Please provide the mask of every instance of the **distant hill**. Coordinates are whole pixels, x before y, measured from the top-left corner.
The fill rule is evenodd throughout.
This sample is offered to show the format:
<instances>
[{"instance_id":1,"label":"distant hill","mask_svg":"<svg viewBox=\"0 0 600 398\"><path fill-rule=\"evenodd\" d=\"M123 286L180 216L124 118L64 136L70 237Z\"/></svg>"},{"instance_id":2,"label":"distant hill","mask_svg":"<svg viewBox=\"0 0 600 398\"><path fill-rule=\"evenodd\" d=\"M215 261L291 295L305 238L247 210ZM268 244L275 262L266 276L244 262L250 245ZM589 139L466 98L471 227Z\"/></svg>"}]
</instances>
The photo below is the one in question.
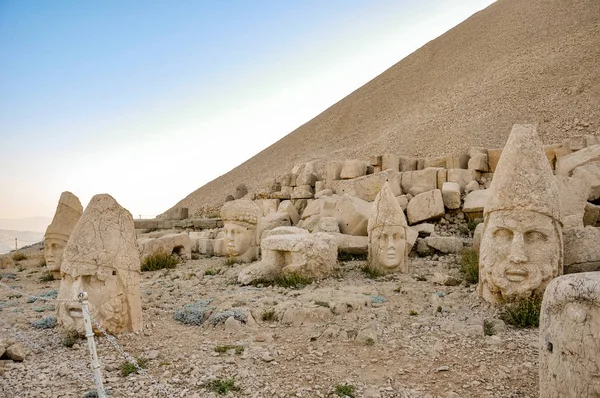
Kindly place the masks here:
<instances>
[{"instance_id":1,"label":"distant hill","mask_svg":"<svg viewBox=\"0 0 600 398\"><path fill-rule=\"evenodd\" d=\"M30 218L10 219L0 219L0 229L22 231L29 231L40 232L44 233L46 229L53 219L49 217L28 217Z\"/></svg>"},{"instance_id":2,"label":"distant hill","mask_svg":"<svg viewBox=\"0 0 600 398\"><path fill-rule=\"evenodd\" d=\"M8 252L15 249L15 237L17 240L18 248L42 241L44 234L43 232L21 231L0 229L0 254Z\"/></svg>"},{"instance_id":3,"label":"distant hill","mask_svg":"<svg viewBox=\"0 0 600 398\"><path fill-rule=\"evenodd\" d=\"M226 195L232 193L237 184L244 183L253 190L265 179L289 172L294 164L311 160L327 160L354 158L368 160L369 156L386 152L417 156L432 156L464 152L471 146L502 147L514 123L536 123L542 140L546 143L555 143L576 134L598 133L600 124L600 0L499 0L441 36L425 45L299 128L234 169L193 192L175 205L190 208L190 215L196 215L221 205Z\"/></svg>"}]
</instances>

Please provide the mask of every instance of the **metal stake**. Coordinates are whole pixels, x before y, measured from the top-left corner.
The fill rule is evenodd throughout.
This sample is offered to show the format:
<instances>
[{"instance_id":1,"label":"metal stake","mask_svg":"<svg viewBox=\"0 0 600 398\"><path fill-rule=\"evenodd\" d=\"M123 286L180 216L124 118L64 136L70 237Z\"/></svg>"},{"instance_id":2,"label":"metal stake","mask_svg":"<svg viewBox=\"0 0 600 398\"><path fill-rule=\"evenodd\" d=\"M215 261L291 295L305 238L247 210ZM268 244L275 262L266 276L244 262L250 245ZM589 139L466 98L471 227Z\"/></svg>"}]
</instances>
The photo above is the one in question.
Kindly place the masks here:
<instances>
[{"instance_id":1,"label":"metal stake","mask_svg":"<svg viewBox=\"0 0 600 398\"><path fill-rule=\"evenodd\" d=\"M86 292L79 293L77 298L81 304L88 347L91 355L91 364L94 376L98 398L107 398L103 387L102 376L100 370L100 366L97 354L91 320L89 312L88 301L88 296Z\"/></svg>"}]
</instances>

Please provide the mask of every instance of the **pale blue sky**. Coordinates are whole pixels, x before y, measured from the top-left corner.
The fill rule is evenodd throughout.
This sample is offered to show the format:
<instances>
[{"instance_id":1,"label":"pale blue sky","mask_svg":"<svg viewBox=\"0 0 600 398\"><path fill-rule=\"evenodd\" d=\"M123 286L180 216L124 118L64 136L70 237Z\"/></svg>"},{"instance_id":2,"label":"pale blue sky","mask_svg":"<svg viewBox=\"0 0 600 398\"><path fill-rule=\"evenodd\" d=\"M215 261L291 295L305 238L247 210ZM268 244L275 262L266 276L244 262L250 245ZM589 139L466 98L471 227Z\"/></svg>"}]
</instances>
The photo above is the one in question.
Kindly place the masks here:
<instances>
[{"instance_id":1,"label":"pale blue sky","mask_svg":"<svg viewBox=\"0 0 600 398\"><path fill-rule=\"evenodd\" d=\"M68 190L78 195L84 206L95 193L109 193L135 215L153 216L164 211L191 192L234 167L287 134L432 39L493 2L489 0L281 0L145 1L123 0L86 1L0 0L0 218L52 216L61 191Z\"/></svg>"}]
</instances>

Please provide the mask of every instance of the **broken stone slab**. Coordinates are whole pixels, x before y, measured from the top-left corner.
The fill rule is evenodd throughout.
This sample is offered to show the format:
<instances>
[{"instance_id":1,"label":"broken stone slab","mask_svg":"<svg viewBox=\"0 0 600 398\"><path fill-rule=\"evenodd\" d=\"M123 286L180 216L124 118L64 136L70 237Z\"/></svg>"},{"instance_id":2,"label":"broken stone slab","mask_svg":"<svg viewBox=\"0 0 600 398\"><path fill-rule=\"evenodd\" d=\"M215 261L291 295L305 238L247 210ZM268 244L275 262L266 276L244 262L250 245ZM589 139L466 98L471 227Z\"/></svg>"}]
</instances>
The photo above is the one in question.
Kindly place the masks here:
<instances>
[{"instance_id":1,"label":"broken stone slab","mask_svg":"<svg viewBox=\"0 0 600 398\"><path fill-rule=\"evenodd\" d=\"M426 192L437 189L437 177L438 169L434 168L424 169L425 170L411 171L402 173L401 180L401 188L403 193L409 193L414 196Z\"/></svg>"},{"instance_id":2,"label":"broken stone slab","mask_svg":"<svg viewBox=\"0 0 600 398\"><path fill-rule=\"evenodd\" d=\"M432 167L437 168L445 168L446 166L446 157L444 156L442 157L429 157L424 159L424 169Z\"/></svg>"},{"instance_id":3,"label":"broken stone slab","mask_svg":"<svg viewBox=\"0 0 600 398\"><path fill-rule=\"evenodd\" d=\"M334 194L332 190L330 189L323 189L321 190L315 192L317 192L315 195L315 199L318 199L325 196L331 196Z\"/></svg>"},{"instance_id":4,"label":"broken stone slab","mask_svg":"<svg viewBox=\"0 0 600 398\"><path fill-rule=\"evenodd\" d=\"M503 148L496 148L492 149L488 149L488 163L489 169L493 174L496 170L496 168L501 155L503 150Z\"/></svg>"},{"instance_id":5,"label":"broken stone slab","mask_svg":"<svg viewBox=\"0 0 600 398\"><path fill-rule=\"evenodd\" d=\"M449 209L459 209L461 205L461 194L460 185L456 182L447 182L442 185L442 191L441 189L444 206Z\"/></svg>"},{"instance_id":6,"label":"broken stone slab","mask_svg":"<svg viewBox=\"0 0 600 398\"><path fill-rule=\"evenodd\" d=\"M367 227L368 221L371 211L372 204L359 198L344 194L337 204L334 213L340 227L340 231L345 234L357 236L367 236Z\"/></svg>"},{"instance_id":7,"label":"broken stone slab","mask_svg":"<svg viewBox=\"0 0 600 398\"><path fill-rule=\"evenodd\" d=\"M570 273L596 271L600 271L600 228L588 226L586 227L573 228L563 231L564 247L564 273Z\"/></svg>"},{"instance_id":8,"label":"broken stone slab","mask_svg":"<svg viewBox=\"0 0 600 398\"><path fill-rule=\"evenodd\" d=\"M584 226L596 226L600 217L600 206L587 202L585 206L583 221Z\"/></svg>"},{"instance_id":9,"label":"broken stone slab","mask_svg":"<svg viewBox=\"0 0 600 398\"><path fill-rule=\"evenodd\" d=\"M572 177L584 180L589 183L591 188L588 200L593 201L600 198L600 161L595 161L576 167L573 172Z\"/></svg>"},{"instance_id":10,"label":"broken stone slab","mask_svg":"<svg viewBox=\"0 0 600 398\"><path fill-rule=\"evenodd\" d=\"M417 159L412 157L401 156L399 157L400 161L400 170L401 172L412 171L416 171L417 169Z\"/></svg>"},{"instance_id":11,"label":"broken stone slab","mask_svg":"<svg viewBox=\"0 0 600 398\"><path fill-rule=\"evenodd\" d=\"M588 397L598 396L600 389L598 382L598 369L600 365L600 342L596 336L600 327L600 273L596 272L566 275L556 278L549 283L544 294L540 316L539 335L539 398Z\"/></svg>"},{"instance_id":12,"label":"broken stone slab","mask_svg":"<svg viewBox=\"0 0 600 398\"><path fill-rule=\"evenodd\" d=\"M283 213L287 213L290 218L290 220L292 224L293 225L297 224L300 220L300 216L291 201L287 200L286 201L282 201L279 206L277 212Z\"/></svg>"},{"instance_id":13,"label":"broken stone slab","mask_svg":"<svg viewBox=\"0 0 600 398\"><path fill-rule=\"evenodd\" d=\"M469 154L467 154L463 153L458 155L456 154L452 155L448 155L446 158L446 168L450 170L451 169L467 169L468 167L468 162L470 158Z\"/></svg>"},{"instance_id":14,"label":"broken stone slab","mask_svg":"<svg viewBox=\"0 0 600 398\"><path fill-rule=\"evenodd\" d=\"M474 191L468 194L465 198L463 206L463 212L472 219L475 218L482 218L485 205L490 195L490 189L486 189L484 190L480 190Z\"/></svg>"},{"instance_id":15,"label":"broken stone slab","mask_svg":"<svg viewBox=\"0 0 600 398\"><path fill-rule=\"evenodd\" d=\"M261 218L258 223L257 227L257 231L258 235L262 239L265 235L269 231L278 227L287 226L291 226L291 222L288 212L277 212L275 213L271 213L266 216Z\"/></svg>"},{"instance_id":16,"label":"broken stone slab","mask_svg":"<svg viewBox=\"0 0 600 398\"><path fill-rule=\"evenodd\" d=\"M402 190L400 186L401 173L391 170L390 170L353 179L336 181L331 183L331 186L334 192L338 195L346 194L357 197L368 202L373 202L383 186L386 182L390 184L395 195L402 195Z\"/></svg>"},{"instance_id":17,"label":"broken stone slab","mask_svg":"<svg viewBox=\"0 0 600 398\"><path fill-rule=\"evenodd\" d=\"M188 234L189 233L177 233L169 234L156 238L144 238L138 239L138 244L141 262L143 262L146 258L159 252L170 254L174 253L186 259L191 259L192 242Z\"/></svg>"},{"instance_id":18,"label":"broken stone slab","mask_svg":"<svg viewBox=\"0 0 600 398\"><path fill-rule=\"evenodd\" d=\"M336 218L334 217L321 217L318 223L318 226L316 230L318 232L330 232L339 233L340 231L338 223Z\"/></svg>"},{"instance_id":19,"label":"broken stone slab","mask_svg":"<svg viewBox=\"0 0 600 398\"><path fill-rule=\"evenodd\" d=\"M590 187L589 183L585 180L570 177L560 176L555 176L555 180L557 184L562 215L563 229L576 228L583 227L583 220L588 196L589 198Z\"/></svg>"},{"instance_id":20,"label":"broken stone slab","mask_svg":"<svg viewBox=\"0 0 600 398\"><path fill-rule=\"evenodd\" d=\"M258 199L254 201L261 211L263 216L266 216L272 213L276 213L278 211L278 207L280 203L280 199Z\"/></svg>"},{"instance_id":21,"label":"broken stone slab","mask_svg":"<svg viewBox=\"0 0 600 398\"><path fill-rule=\"evenodd\" d=\"M479 183L476 181L471 181L465 186L465 190L464 190L466 194L480 189Z\"/></svg>"},{"instance_id":22,"label":"broken stone slab","mask_svg":"<svg viewBox=\"0 0 600 398\"><path fill-rule=\"evenodd\" d=\"M600 145L593 145L591 146L561 157L557 159L556 166L556 175L569 177L577 167L595 161L600 161Z\"/></svg>"},{"instance_id":23,"label":"broken stone slab","mask_svg":"<svg viewBox=\"0 0 600 398\"><path fill-rule=\"evenodd\" d=\"M357 254L359 255L364 254L364 255L368 254L368 236L356 236L344 234L337 232L326 232L334 238L337 244L339 253Z\"/></svg>"},{"instance_id":24,"label":"broken stone slab","mask_svg":"<svg viewBox=\"0 0 600 398\"><path fill-rule=\"evenodd\" d=\"M477 181L479 177L479 172L474 170L454 169L449 169L447 172L447 182L455 182L459 184L462 192L464 192L467 184L473 181Z\"/></svg>"},{"instance_id":25,"label":"broken stone slab","mask_svg":"<svg viewBox=\"0 0 600 398\"><path fill-rule=\"evenodd\" d=\"M413 225L414 224L425 221L434 220L442 217L445 213L441 190L437 189L431 191L422 193L414 197L409 203L407 209L407 213L409 224Z\"/></svg>"},{"instance_id":26,"label":"broken stone slab","mask_svg":"<svg viewBox=\"0 0 600 398\"><path fill-rule=\"evenodd\" d=\"M461 284L462 280L456 277L449 275L437 272L433 274L432 282L435 284L443 286L457 286Z\"/></svg>"},{"instance_id":27,"label":"broken stone slab","mask_svg":"<svg viewBox=\"0 0 600 398\"><path fill-rule=\"evenodd\" d=\"M426 242L428 246L442 253L447 254L452 254L461 252L463 248L463 243L459 238L453 237L430 236L425 238L425 242Z\"/></svg>"},{"instance_id":28,"label":"broken stone slab","mask_svg":"<svg viewBox=\"0 0 600 398\"><path fill-rule=\"evenodd\" d=\"M368 165L366 161L358 160L352 159L354 160L345 160L340 173L340 179L348 179L357 178L363 176L367 174L367 169Z\"/></svg>"},{"instance_id":29,"label":"broken stone slab","mask_svg":"<svg viewBox=\"0 0 600 398\"><path fill-rule=\"evenodd\" d=\"M428 223L421 223L423 224L418 224L411 227L411 228L417 232L420 237L424 237L432 235L435 231L434 224Z\"/></svg>"},{"instance_id":30,"label":"broken stone slab","mask_svg":"<svg viewBox=\"0 0 600 398\"><path fill-rule=\"evenodd\" d=\"M10 359L17 362L22 362L26 357L26 352L24 346L20 343L15 343L5 348L7 349L6 350L5 355Z\"/></svg>"},{"instance_id":31,"label":"broken stone slab","mask_svg":"<svg viewBox=\"0 0 600 398\"><path fill-rule=\"evenodd\" d=\"M381 160L381 169L384 171L389 170L398 172L399 170L400 159L399 155L387 153L382 155Z\"/></svg>"},{"instance_id":32,"label":"broken stone slab","mask_svg":"<svg viewBox=\"0 0 600 398\"><path fill-rule=\"evenodd\" d=\"M400 195L395 197L401 207L403 211L406 211L409 201L407 195Z\"/></svg>"},{"instance_id":33,"label":"broken stone slab","mask_svg":"<svg viewBox=\"0 0 600 398\"><path fill-rule=\"evenodd\" d=\"M487 153L477 153L472 155L468 163L468 169L477 171L482 172L489 172L488 157Z\"/></svg>"},{"instance_id":34,"label":"broken stone slab","mask_svg":"<svg viewBox=\"0 0 600 398\"><path fill-rule=\"evenodd\" d=\"M192 219L191 221L194 229L197 230L203 230L208 229L221 228L223 227L223 223L221 219L219 218L202 218L198 219Z\"/></svg>"},{"instance_id":35,"label":"broken stone slab","mask_svg":"<svg viewBox=\"0 0 600 398\"><path fill-rule=\"evenodd\" d=\"M188 218L189 214L189 208L183 207L175 207L165 212L160 218L167 220L183 220Z\"/></svg>"},{"instance_id":36,"label":"broken stone slab","mask_svg":"<svg viewBox=\"0 0 600 398\"><path fill-rule=\"evenodd\" d=\"M327 181L340 180L341 178L341 173L344 162L342 161L332 161L327 163L325 176Z\"/></svg>"},{"instance_id":37,"label":"broken stone slab","mask_svg":"<svg viewBox=\"0 0 600 398\"><path fill-rule=\"evenodd\" d=\"M476 252L479 253L482 234L484 225L483 223L478 223L474 231L473 238L473 247Z\"/></svg>"},{"instance_id":38,"label":"broken stone slab","mask_svg":"<svg viewBox=\"0 0 600 398\"><path fill-rule=\"evenodd\" d=\"M338 202L341 198L337 196L328 196L313 200L309 200L306 207L302 213L301 219L306 219L312 216L317 215L323 217L329 217L333 215L336 206Z\"/></svg>"}]
</instances>

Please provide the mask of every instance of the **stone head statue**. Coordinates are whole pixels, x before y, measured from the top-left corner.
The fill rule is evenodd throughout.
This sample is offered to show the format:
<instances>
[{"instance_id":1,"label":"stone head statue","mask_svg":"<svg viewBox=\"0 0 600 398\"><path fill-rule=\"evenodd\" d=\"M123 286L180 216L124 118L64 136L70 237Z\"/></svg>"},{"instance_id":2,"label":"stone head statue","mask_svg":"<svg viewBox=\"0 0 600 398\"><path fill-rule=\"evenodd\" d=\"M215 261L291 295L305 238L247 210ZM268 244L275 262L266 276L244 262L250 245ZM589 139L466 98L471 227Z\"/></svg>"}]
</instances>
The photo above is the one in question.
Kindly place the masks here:
<instances>
[{"instance_id":1,"label":"stone head statue","mask_svg":"<svg viewBox=\"0 0 600 398\"><path fill-rule=\"evenodd\" d=\"M101 194L93 197L73 231L65 250L61 267L61 282L58 299L77 299L78 292L87 291L91 315L110 333L132 332L140 330L142 326L142 318L140 288L140 263L132 215L109 195ZM78 303L60 303L57 308L58 323L68 330L73 330L83 333L84 329L81 308Z\"/></svg>"},{"instance_id":2,"label":"stone head statue","mask_svg":"<svg viewBox=\"0 0 600 398\"><path fill-rule=\"evenodd\" d=\"M503 150L490 187L490 196L484 208L484 223L481 240L480 249L478 294L486 300L494 303L528 297L537 294L542 294L550 280L563 273L563 243L559 193L551 168L539 141L534 125L515 125Z\"/></svg>"},{"instance_id":3,"label":"stone head statue","mask_svg":"<svg viewBox=\"0 0 600 398\"><path fill-rule=\"evenodd\" d=\"M367 232L368 230L368 246L369 266L375 268L384 273L395 272L393 271L408 272L408 254L410 250L410 246L407 242L407 230L408 226L406 218L400 205L394 195L388 182L386 182L374 201L371 215L368 221Z\"/></svg>"},{"instance_id":4,"label":"stone head statue","mask_svg":"<svg viewBox=\"0 0 600 398\"><path fill-rule=\"evenodd\" d=\"M66 191L61 194L53 220L46 230L44 238L44 255L48 272L49 270L59 275L63 252L72 231L82 214L83 208L78 198L70 192Z\"/></svg>"},{"instance_id":5,"label":"stone head statue","mask_svg":"<svg viewBox=\"0 0 600 398\"><path fill-rule=\"evenodd\" d=\"M571 274L556 278L548 285L544 295L540 317L539 340L539 376L540 398L563 398L600 397L600 342L598 338L600 327L600 272L586 272L588 273Z\"/></svg>"},{"instance_id":6,"label":"stone head statue","mask_svg":"<svg viewBox=\"0 0 600 398\"><path fill-rule=\"evenodd\" d=\"M221 217L224 223L225 237L226 255L240 262L250 262L255 260L258 255L258 241L256 230L256 226L262 213L258 206L252 201L247 199L237 200L226 202L221 209Z\"/></svg>"}]
</instances>

